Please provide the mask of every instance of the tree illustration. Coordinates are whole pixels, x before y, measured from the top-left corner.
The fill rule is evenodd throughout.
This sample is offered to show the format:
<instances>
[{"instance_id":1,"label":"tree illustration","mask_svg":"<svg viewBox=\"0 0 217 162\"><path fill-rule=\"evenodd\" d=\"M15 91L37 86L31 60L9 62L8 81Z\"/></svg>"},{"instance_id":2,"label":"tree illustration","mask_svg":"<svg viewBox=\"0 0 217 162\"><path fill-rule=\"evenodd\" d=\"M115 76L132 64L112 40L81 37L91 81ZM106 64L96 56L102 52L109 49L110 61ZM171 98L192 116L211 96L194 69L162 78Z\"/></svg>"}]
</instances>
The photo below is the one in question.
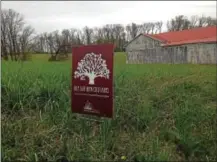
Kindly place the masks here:
<instances>
[{"instance_id":1,"label":"tree illustration","mask_svg":"<svg viewBox=\"0 0 217 162\"><path fill-rule=\"evenodd\" d=\"M88 77L89 79L89 83L90 85L94 85L95 83L94 79L98 77L102 77L108 79L109 79L109 73L110 73L109 69L108 69L106 64L106 60L102 59L101 54L87 53L84 57L78 64L78 66L75 72L74 73L74 78L80 78L81 80L85 80L85 77Z\"/></svg>"}]
</instances>

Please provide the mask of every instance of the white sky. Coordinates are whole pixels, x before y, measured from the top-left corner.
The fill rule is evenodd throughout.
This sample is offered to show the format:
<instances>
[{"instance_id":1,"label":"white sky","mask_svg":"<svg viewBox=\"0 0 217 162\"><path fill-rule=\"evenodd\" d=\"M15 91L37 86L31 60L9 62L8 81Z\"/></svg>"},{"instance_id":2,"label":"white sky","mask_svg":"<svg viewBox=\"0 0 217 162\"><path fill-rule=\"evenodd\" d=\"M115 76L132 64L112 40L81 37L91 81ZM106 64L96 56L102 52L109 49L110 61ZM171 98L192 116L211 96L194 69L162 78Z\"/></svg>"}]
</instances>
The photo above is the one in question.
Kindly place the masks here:
<instances>
[{"instance_id":1,"label":"white sky","mask_svg":"<svg viewBox=\"0 0 217 162\"><path fill-rule=\"evenodd\" d=\"M75 28L81 29L85 26L92 27L98 27L106 24L110 24L117 23L125 25L132 22L139 23L149 22L154 21L161 21L165 22L170 19L178 15L182 14L187 16L196 15L202 15L216 17L216 1L2 1L2 9L7 9L11 8L24 15L26 22L34 27L38 33L64 29Z\"/></svg>"}]
</instances>

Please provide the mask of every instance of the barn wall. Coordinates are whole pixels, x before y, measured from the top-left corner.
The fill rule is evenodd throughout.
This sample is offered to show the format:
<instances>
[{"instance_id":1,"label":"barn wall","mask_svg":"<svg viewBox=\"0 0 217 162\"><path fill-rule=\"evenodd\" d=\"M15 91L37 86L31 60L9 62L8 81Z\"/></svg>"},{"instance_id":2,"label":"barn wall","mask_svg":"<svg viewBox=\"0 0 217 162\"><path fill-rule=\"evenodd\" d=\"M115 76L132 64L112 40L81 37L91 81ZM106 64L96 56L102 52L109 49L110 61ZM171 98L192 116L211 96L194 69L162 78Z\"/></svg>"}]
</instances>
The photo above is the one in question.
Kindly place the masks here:
<instances>
[{"instance_id":1,"label":"barn wall","mask_svg":"<svg viewBox=\"0 0 217 162\"><path fill-rule=\"evenodd\" d=\"M188 51L188 56L187 61L188 59L188 63L199 64L216 64L217 62L217 55L216 44L190 44L192 45L187 45Z\"/></svg>"},{"instance_id":2,"label":"barn wall","mask_svg":"<svg viewBox=\"0 0 217 162\"><path fill-rule=\"evenodd\" d=\"M127 63L132 63L136 64L143 63L175 63L173 64L182 63L186 63L187 61L187 52L184 47L175 47L163 48L160 47L152 49L139 50L135 51L127 52L128 56L128 60Z\"/></svg>"},{"instance_id":3,"label":"barn wall","mask_svg":"<svg viewBox=\"0 0 217 162\"><path fill-rule=\"evenodd\" d=\"M142 57L141 54L138 54L138 51L142 52L140 51L148 49L153 49L157 47L160 47L160 42L152 39L143 35L141 35L136 38L129 44L128 45L125 49L125 50L127 54L127 58L126 63L143 63L143 61L141 57ZM134 52L135 54L135 55L133 54Z\"/></svg>"},{"instance_id":4,"label":"barn wall","mask_svg":"<svg viewBox=\"0 0 217 162\"><path fill-rule=\"evenodd\" d=\"M137 50L151 49L157 47L161 46L160 45L160 42L155 40L148 37L143 36L145 35L141 35L139 36L130 43L126 48L126 52L129 52Z\"/></svg>"}]
</instances>

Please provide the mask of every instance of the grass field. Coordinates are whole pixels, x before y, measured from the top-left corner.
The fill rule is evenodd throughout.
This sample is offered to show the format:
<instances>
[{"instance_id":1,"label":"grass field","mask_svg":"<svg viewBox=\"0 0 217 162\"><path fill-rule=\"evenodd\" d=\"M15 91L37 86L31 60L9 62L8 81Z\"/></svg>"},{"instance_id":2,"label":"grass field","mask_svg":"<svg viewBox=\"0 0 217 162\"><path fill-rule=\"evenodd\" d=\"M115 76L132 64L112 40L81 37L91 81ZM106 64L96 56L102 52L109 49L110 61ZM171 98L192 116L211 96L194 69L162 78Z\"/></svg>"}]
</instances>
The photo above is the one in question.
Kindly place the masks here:
<instances>
[{"instance_id":1,"label":"grass field","mask_svg":"<svg viewBox=\"0 0 217 162\"><path fill-rule=\"evenodd\" d=\"M2 160L15 161L15 160L30 161L39 161L46 160L50 161L77 160L99 161L112 160L120 160L121 156L125 156L127 161L180 161L187 160L216 161L216 89L216 66L210 65L187 65L145 64L135 65L125 64L125 55L119 52L115 57L115 116L113 120L106 120L102 122L87 120L71 112L70 103L71 61L59 62L48 62L46 55L38 55L34 56L32 61L22 63L2 62L1 107L2 115L1 113L2 151L1 149Z\"/></svg>"}]
</instances>

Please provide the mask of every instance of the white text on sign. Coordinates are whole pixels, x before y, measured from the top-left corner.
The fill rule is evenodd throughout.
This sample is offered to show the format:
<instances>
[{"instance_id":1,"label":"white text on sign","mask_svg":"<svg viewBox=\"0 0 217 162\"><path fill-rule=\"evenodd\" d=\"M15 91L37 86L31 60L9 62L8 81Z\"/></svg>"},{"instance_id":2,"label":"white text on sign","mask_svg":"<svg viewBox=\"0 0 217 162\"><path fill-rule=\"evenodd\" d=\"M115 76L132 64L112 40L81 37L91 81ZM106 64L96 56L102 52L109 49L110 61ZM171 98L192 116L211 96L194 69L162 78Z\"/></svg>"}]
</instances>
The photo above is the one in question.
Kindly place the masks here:
<instances>
[{"instance_id":1,"label":"white text on sign","mask_svg":"<svg viewBox=\"0 0 217 162\"><path fill-rule=\"evenodd\" d=\"M80 92L95 93L101 93L108 94L109 92L109 88L105 87L97 87L83 86L74 86L73 88L75 93L76 92Z\"/></svg>"}]
</instances>

